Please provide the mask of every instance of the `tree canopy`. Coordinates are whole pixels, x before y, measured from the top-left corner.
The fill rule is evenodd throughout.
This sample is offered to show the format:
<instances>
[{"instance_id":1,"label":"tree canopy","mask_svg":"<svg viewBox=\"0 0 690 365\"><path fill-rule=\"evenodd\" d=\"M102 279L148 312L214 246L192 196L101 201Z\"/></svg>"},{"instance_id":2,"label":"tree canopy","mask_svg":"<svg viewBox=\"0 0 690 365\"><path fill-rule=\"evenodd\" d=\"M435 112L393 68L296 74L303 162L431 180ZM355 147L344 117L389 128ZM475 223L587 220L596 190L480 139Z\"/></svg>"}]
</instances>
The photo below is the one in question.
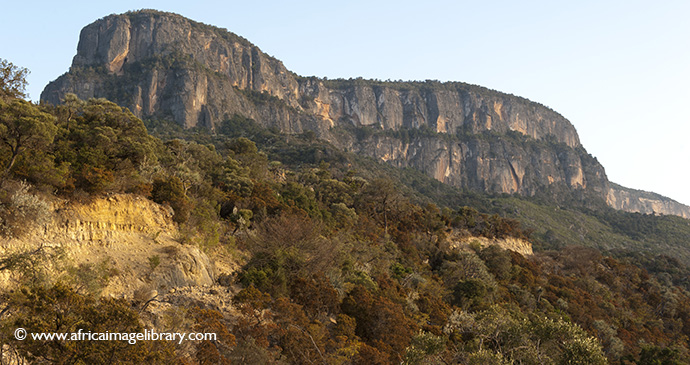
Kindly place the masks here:
<instances>
[{"instance_id":1,"label":"tree canopy","mask_svg":"<svg viewBox=\"0 0 690 365\"><path fill-rule=\"evenodd\" d=\"M28 96L24 93L27 85L26 77L29 73L29 70L25 68L17 66L4 59L0 59L0 98L4 99L11 98L24 98Z\"/></svg>"},{"instance_id":2,"label":"tree canopy","mask_svg":"<svg viewBox=\"0 0 690 365\"><path fill-rule=\"evenodd\" d=\"M58 129L55 124L56 118L52 115L44 112L34 105L29 102L19 99L14 99L6 103L0 99L0 140L2 143L2 148L8 152L9 159L5 162L5 173L9 172L14 165L18 156L26 150L32 148L41 148L51 144Z\"/></svg>"}]
</instances>

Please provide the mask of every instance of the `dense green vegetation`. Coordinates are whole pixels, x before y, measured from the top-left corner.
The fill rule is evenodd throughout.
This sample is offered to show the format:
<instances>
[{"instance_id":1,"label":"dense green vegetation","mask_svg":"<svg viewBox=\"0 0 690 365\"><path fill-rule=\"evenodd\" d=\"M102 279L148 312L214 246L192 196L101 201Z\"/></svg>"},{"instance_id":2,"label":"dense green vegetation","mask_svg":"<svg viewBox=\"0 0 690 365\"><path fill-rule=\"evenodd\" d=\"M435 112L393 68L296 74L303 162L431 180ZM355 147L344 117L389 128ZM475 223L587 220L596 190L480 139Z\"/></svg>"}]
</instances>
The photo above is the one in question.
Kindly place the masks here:
<instances>
[{"instance_id":1,"label":"dense green vegetation","mask_svg":"<svg viewBox=\"0 0 690 365\"><path fill-rule=\"evenodd\" d=\"M28 69L17 66L4 59L0 59L0 98L6 99L9 98L21 98L26 97L25 91L26 87L26 77L29 73Z\"/></svg>"},{"instance_id":2,"label":"dense green vegetation","mask_svg":"<svg viewBox=\"0 0 690 365\"><path fill-rule=\"evenodd\" d=\"M89 331L141 331L142 325L134 303L98 297L98 290L111 274L90 266L65 277L49 277L43 269L59 260L59 252L50 249L0 254L0 272L13 272L17 290L0 292L0 334L7 353L36 362L104 363L122 361L149 362L249 363L420 364L452 363L597 364L676 364L690 361L690 295L688 291L687 244L690 228L687 220L618 212L585 204L557 205L547 200L459 192L412 170L401 170L337 150L309 134L286 136L237 115L223 123L215 135L203 130L184 131L163 121L148 121L148 128L128 111L102 98L83 101L69 95L61 106L38 106L14 97L0 98L0 158L4 172L0 186L0 235L20 238L48 215L47 200L55 195L70 199L84 199L116 191L137 194L172 207L185 244L198 245L209 252L243 252L242 268L235 279L218 280L225 285L240 285L240 292L229 297L240 313L227 317L209 308L186 308L183 317L189 329L212 329L220 339L186 348L143 342L135 346L114 343L14 341L12 330L21 325L33 331L59 332L78 325ZM472 237L529 239L536 244L537 253L529 258L494 245L482 246Z\"/></svg>"}]
</instances>

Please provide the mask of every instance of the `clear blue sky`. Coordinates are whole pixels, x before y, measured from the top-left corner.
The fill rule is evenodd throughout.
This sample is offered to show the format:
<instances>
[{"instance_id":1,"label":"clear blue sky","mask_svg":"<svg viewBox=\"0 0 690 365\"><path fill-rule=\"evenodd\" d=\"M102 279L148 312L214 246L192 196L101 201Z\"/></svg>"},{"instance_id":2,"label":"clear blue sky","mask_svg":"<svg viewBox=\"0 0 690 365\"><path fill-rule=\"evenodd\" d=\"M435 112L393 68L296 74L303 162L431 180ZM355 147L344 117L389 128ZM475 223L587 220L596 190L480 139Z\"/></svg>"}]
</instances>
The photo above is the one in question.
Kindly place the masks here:
<instances>
[{"instance_id":1,"label":"clear blue sky","mask_svg":"<svg viewBox=\"0 0 690 365\"><path fill-rule=\"evenodd\" d=\"M175 12L198 21L225 28L246 38L266 52L282 60L288 68L299 74L333 78L361 77L382 79L463 81L522 96L549 106L562 114L574 124L586 149L604 164L610 180L632 188L653 191L690 204L690 77L690 1L401 1L286 2L282 1L138 1L122 0L106 2L85 1L11 1L3 5L3 20L0 24L0 57L31 70L29 92L35 101L45 85L67 70L75 54L80 28L106 15L144 8Z\"/></svg>"}]
</instances>

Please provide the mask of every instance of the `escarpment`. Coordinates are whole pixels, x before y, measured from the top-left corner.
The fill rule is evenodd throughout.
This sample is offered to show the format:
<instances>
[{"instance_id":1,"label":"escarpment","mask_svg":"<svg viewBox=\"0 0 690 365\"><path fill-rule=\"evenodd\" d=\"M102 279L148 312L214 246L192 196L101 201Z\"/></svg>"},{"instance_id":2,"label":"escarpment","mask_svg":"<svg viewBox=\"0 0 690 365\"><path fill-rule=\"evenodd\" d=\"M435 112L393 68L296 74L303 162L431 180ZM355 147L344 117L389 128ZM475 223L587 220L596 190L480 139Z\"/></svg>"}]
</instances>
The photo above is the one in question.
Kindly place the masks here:
<instances>
[{"instance_id":1,"label":"escarpment","mask_svg":"<svg viewBox=\"0 0 690 365\"><path fill-rule=\"evenodd\" d=\"M608 205L616 209L632 212L636 212L646 214L665 214L676 215L685 218L690 219L690 207L689 207L674 200L655 193L632 189L621 186L617 184L611 183L610 189L607 195L607 201Z\"/></svg>"},{"instance_id":2,"label":"escarpment","mask_svg":"<svg viewBox=\"0 0 690 365\"><path fill-rule=\"evenodd\" d=\"M267 55L246 40L224 30L198 23L174 14L151 11L142 11L120 15L111 15L87 26L82 30L76 54L69 72L48 85L42 94L40 99L57 104L66 93L74 93L81 98L104 97L126 106L139 117L171 119L187 128L198 126L213 128L221 121L234 114L246 115L259 120L267 120L269 116L284 124L276 127L299 132L303 126L290 122L290 112L298 105L298 83L281 62ZM278 107L270 106L263 108L255 106L251 98L262 93L283 101Z\"/></svg>"},{"instance_id":3,"label":"escarpment","mask_svg":"<svg viewBox=\"0 0 690 365\"><path fill-rule=\"evenodd\" d=\"M81 98L104 97L126 106L141 118L168 117L187 128L203 125L212 128L236 113L250 117L266 126L277 127L287 133L299 133L305 130L313 130L328 139L328 129L339 125L368 126L386 130L398 130L402 128L428 128L438 133L455 134L460 127L473 132L492 131L503 133L512 129L536 139L550 137L571 147L579 147L579 139L573 126L558 113L525 99L462 83L415 82L403 83L371 82L359 79L331 81L300 77L288 71L280 61L267 55L246 40L224 30L194 22L178 15L153 11L143 11L117 15L111 15L89 25L82 30L76 56L69 72L48 85L40 99L58 104L66 93L74 93Z\"/></svg>"},{"instance_id":4,"label":"escarpment","mask_svg":"<svg viewBox=\"0 0 690 365\"><path fill-rule=\"evenodd\" d=\"M422 171L440 181L452 185L478 191L517 193L525 195L534 195L548 187L571 190L589 190L598 195L605 194L607 187L606 175L600 164L580 148L572 149L564 145L554 145L544 142L507 138L495 135L472 135L459 138L440 138L431 135L405 139L383 136L376 136L356 146L355 151L362 154L369 155L398 167L412 167Z\"/></svg>"},{"instance_id":5,"label":"escarpment","mask_svg":"<svg viewBox=\"0 0 690 365\"><path fill-rule=\"evenodd\" d=\"M363 154L400 167L413 167L445 183L464 189L492 193L515 193L529 196L544 192L557 199L565 195L583 195L606 201L610 189L604 168L583 149L574 126L556 111L523 98L460 82L385 82L359 79L331 80L299 76L286 69L282 62L266 54L248 41L223 29L195 22L175 14L145 10L104 17L82 29L76 55L69 72L48 84L40 98L51 103L59 103L67 93L75 93L79 98L104 97L127 107L140 118L170 120L186 128L205 127L214 130L225 121L237 115L253 119L262 126L293 134L309 131L343 149Z\"/></svg>"},{"instance_id":6,"label":"escarpment","mask_svg":"<svg viewBox=\"0 0 690 365\"><path fill-rule=\"evenodd\" d=\"M518 97L493 91L477 86L460 83L441 83L436 81L414 82L385 82L358 80L321 80L313 78L304 78L299 80L304 107L331 125L337 125L339 121L356 126L368 126L383 130L417 129L422 128L438 133L454 135L460 132L478 133L484 131L500 133L515 131L538 140L550 138L574 148L581 144L573 126L559 114L543 106Z\"/></svg>"}]
</instances>

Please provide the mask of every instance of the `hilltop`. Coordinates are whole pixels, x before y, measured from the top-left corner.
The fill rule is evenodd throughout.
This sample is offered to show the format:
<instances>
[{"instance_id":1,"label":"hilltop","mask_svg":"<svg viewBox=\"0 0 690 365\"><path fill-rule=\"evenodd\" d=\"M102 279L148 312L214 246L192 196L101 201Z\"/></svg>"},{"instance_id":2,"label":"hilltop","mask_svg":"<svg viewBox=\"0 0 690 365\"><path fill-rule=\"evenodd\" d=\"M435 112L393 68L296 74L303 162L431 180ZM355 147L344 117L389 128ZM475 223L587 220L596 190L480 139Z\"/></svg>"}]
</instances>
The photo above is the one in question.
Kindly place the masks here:
<instances>
[{"instance_id":1,"label":"hilltop","mask_svg":"<svg viewBox=\"0 0 690 365\"><path fill-rule=\"evenodd\" d=\"M590 206L604 201L614 208L638 212L688 215L690 208L671 200L642 198L609 182L603 166L584 149L572 124L557 112L524 98L461 82L389 82L359 79L330 80L299 76L289 71L279 60L264 53L249 41L226 30L192 21L176 14L147 10L105 17L84 28L70 71L47 86L40 98L56 105L70 92L81 98L104 97L128 108L138 117L148 120L169 120L185 128L202 127L214 131L225 121L237 116L253 119L265 128L275 128L287 134L312 133L343 150L370 156L398 167L413 167L442 182L462 189L490 193L514 193L525 196L548 195L553 201L579 200ZM637 203L641 198L649 203Z\"/></svg>"}]
</instances>

